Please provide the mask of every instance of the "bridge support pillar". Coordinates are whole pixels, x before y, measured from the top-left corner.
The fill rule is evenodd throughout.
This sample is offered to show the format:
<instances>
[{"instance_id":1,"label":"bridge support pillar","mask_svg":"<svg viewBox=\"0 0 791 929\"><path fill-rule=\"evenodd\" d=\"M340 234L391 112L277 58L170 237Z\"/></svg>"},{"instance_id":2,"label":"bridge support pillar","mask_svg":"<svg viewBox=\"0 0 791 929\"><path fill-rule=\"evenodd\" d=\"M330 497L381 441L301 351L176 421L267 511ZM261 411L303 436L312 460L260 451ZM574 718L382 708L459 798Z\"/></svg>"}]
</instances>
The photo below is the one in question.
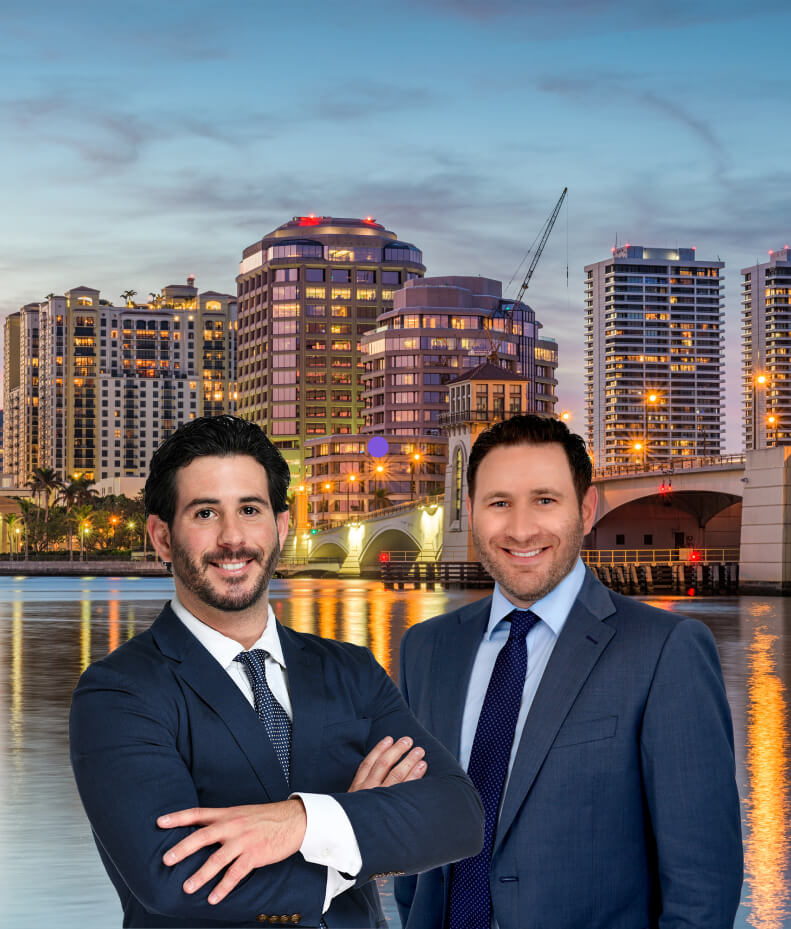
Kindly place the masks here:
<instances>
[{"instance_id":1,"label":"bridge support pillar","mask_svg":"<svg viewBox=\"0 0 791 929\"><path fill-rule=\"evenodd\" d=\"M791 593L791 446L781 446L746 452L740 550L739 588L743 593Z\"/></svg>"}]
</instances>

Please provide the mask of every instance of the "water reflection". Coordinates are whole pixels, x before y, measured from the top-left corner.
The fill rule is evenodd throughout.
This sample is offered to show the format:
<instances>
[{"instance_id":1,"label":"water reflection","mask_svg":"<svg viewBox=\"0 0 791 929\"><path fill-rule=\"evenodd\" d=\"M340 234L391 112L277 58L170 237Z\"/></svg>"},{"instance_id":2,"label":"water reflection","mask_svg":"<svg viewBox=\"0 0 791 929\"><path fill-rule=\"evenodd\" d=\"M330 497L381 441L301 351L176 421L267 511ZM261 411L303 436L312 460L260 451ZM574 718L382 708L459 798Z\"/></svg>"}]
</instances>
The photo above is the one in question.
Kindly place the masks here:
<instances>
[{"instance_id":1,"label":"water reflection","mask_svg":"<svg viewBox=\"0 0 791 929\"><path fill-rule=\"evenodd\" d=\"M68 766L67 719L72 689L82 669L148 626L173 591L170 579L70 579L16 578L0 580L0 779L0 869L8 889L0 895L0 925L36 929L51 922L55 912L61 929L120 924L120 908L95 852ZM746 598L720 599L652 598L653 605L698 617L709 625L718 643L735 726L739 787L745 806L746 886L736 926L760 929L791 929L791 825L791 744L791 710L787 691L791 678L791 600ZM422 620L479 598L482 592L386 591L374 582L297 580L272 582L271 601L280 621L300 631L347 640L370 648L378 661L395 677L400 640L405 630ZM49 897L40 893L39 874L48 874ZM390 896L386 902L394 929L398 926ZM31 809L48 811L46 817L30 817Z\"/></svg>"},{"instance_id":2,"label":"water reflection","mask_svg":"<svg viewBox=\"0 0 791 929\"><path fill-rule=\"evenodd\" d=\"M788 904L789 888L786 871L789 863L788 740L788 705L784 697L784 686L778 675L775 655L778 636L769 633L765 625L756 629L749 649L747 763L750 774L751 790L746 800L748 836L745 847L746 880L750 890L751 912L748 923L758 929L782 929L785 919L791 915ZM759 609L759 615L768 611Z\"/></svg>"}]
</instances>

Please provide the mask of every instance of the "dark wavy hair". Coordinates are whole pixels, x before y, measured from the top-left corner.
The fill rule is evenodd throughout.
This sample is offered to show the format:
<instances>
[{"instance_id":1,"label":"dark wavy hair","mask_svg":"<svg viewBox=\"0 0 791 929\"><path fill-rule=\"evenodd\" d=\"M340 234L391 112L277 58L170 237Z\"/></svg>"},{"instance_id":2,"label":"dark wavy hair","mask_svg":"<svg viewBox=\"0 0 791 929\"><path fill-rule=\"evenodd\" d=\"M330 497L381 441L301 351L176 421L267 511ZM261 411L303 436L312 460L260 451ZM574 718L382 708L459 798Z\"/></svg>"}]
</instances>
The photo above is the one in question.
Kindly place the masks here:
<instances>
[{"instance_id":1,"label":"dark wavy hair","mask_svg":"<svg viewBox=\"0 0 791 929\"><path fill-rule=\"evenodd\" d=\"M184 423L161 444L152 457L144 491L145 515L155 514L171 527L175 512L177 471L199 457L247 455L255 459L264 469L267 475L270 501L275 514L287 510L287 492L290 481L289 467L279 450L274 446L258 425L228 414L214 417L201 417Z\"/></svg>"},{"instance_id":2,"label":"dark wavy hair","mask_svg":"<svg viewBox=\"0 0 791 929\"><path fill-rule=\"evenodd\" d=\"M472 447L469 458L467 472L467 482L471 502L474 495L476 474L481 462L488 453L498 446L560 444L565 451L571 471L577 497L580 505L592 482L592 464L583 439L569 430L565 423L552 417L535 414L522 414L495 423L479 435Z\"/></svg>"}]
</instances>

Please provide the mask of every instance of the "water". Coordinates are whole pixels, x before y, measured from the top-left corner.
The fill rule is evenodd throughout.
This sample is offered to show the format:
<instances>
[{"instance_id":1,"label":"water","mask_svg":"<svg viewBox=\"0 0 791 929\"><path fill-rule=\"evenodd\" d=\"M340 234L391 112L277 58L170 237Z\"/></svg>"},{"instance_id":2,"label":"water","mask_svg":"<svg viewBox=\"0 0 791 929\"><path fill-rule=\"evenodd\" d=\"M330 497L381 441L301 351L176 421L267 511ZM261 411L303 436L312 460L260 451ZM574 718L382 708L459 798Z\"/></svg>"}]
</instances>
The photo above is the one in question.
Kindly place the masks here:
<instances>
[{"instance_id":1,"label":"water","mask_svg":"<svg viewBox=\"0 0 791 929\"><path fill-rule=\"evenodd\" d=\"M0 578L0 826L0 927L31 929L57 924L62 929L121 926L120 905L98 859L68 765L67 720L71 694L80 670L150 624L172 591L170 579L59 578ZM709 625L718 643L736 734L738 783L742 799L746 858L746 882L736 926L760 929L791 929L791 696L791 599L743 597L722 599L649 598L656 605L697 617ZM389 672L396 675L398 646L404 630L424 618L479 598L482 592L386 591L376 582L299 579L272 582L271 600L281 622L296 629L366 645ZM398 927L389 886L384 886L385 904L392 926Z\"/></svg>"}]
</instances>

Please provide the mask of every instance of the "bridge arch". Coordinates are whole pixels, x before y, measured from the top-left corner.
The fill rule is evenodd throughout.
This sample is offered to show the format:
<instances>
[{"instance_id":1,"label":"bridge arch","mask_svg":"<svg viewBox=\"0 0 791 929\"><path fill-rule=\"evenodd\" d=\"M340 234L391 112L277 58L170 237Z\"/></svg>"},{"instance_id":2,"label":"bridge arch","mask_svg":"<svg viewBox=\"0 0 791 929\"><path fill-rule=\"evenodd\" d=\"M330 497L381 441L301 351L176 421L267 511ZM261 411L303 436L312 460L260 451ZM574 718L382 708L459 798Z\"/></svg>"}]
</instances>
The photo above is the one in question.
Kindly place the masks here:
<instances>
[{"instance_id":1,"label":"bridge arch","mask_svg":"<svg viewBox=\"0 0 791 929\"><path fill-rule=\"evenodd\" d=\"M379 563L379 557L382 551L406 552L406 560L411 561L416 559L420 549L420 544L411 534L403 529L395 527L389 527L383 529L374 535L366 542L360 555L360 568L373 567Z\"/></svg>"},{"instance_id":2,"label":"bridge arch","mask_svg":"<svg viewBox=\"0 0 791 929\"><path fill-rule=\"evenodd\" d=\"M334 560L342 563L346 558L348 554L348 548L344 547L340 541L336 539L321 541L311 549L308 560L310 561L327 560Z\"/></svg>"},{"instance_id":3,"label":"bridge arch","mask_svg":"<svg viewBox=\"0 0 791 929\"><path fill-rule=\"evenodd\" d=\"M738 494L720 490L687 489L651 493L635 496L605 511L597 520L588 541L598 549L634 549L651 548L662 549L692 547L699 548L734 548L740 545L742 497Z\"/></svg>"}]
</instances>

